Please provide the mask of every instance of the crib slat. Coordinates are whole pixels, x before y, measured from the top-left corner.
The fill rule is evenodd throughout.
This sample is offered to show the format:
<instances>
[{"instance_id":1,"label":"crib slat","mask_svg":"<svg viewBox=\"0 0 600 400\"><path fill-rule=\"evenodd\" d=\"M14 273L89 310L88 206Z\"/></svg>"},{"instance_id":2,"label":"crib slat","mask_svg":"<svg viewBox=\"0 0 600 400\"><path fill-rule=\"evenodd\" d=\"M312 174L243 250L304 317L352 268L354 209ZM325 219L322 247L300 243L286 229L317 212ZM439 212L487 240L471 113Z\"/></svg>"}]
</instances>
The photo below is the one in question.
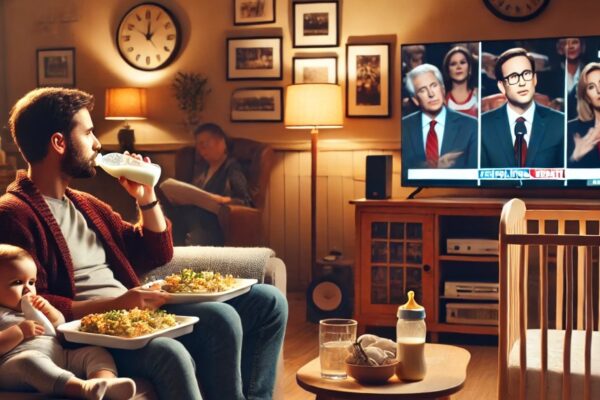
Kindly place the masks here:
<instances>
[{"instance_id":1,"label":"crib slat","mask_svg":"<svg viewBox=\"0 0 600 400\"><path fill-rule=\"evenodd\" d=\"M539 272L540 298L540 316L541 342L540 344L541 348L540 352L541 356L540 393L540 399L545 400L547 397L546 384L547 380L548 358L548 269L548 246L539 246L539 261L540 259Z\"/></svg>"},{"instance_id":2,"label":"crib slat","mask_svg":"<svg viewBox=\"0 0 600 400\"><path fill-rule=\"evenodd\" d=\"M577 330L584 330L584 275L585 266L584 262L585 258L585 248L579 246L578 253L583 256L578 257L577 264L577 276L578 280L577 287ZM582 236L586 234L586 225L584 220L579 220L579 234Z\"/></svg>"},{"instance_id":3,"label":"crib slat","mask_svg":"<svg viewBox=\"0 0 600 400\"><path fill-rule=\"evenodd\" d=\"M527 314L526 301L526 294L525 289L526 285L525 260L527 259L528 249L529 246L518 246L522 249L524 248L525 255L521 254L522 256L519 260L519 281L518 285L519 295L519 327L520 349L520 383L519 392L520 400L526 400L526 371L527 365L526 342L526 318Z\"/></svg>"},{"instance_id":4,"label":"crib slat","mask_svg":"<svg viewBox=\"0 0 600 400\"><path fill-rule=\"evenodd\" d=\"M557 246L556 257L556 329L561 331L563 328L563 313L564 291L564 254L565 246ZM564 220L560 220L558 226L558 235L565 235L565 224Z\"/></svg>"},{"instance_id":5,"label":"crib slat","mask_svg":"<svg viewBox=\"0 0 600 400\"><path fill-rule=\"evenodd\" d=\"M585 344L584 363L585 367L584 384L584 400L591 400L591 356L593 321L593 308L592 285L592 247L587 247L585 265L586 269L585 274Z\"/></svg>"},{"instance_id":6,"label":"crib slat","mask_svg":"<svg viewBox=\"0 0 600 400\"><path fill-rule=\"evenodd\" d=\"M564 400L570 399L571 391L571 340L573 325L573 246L568 246L566 250L566 262L565 266L566 270L566 307L565 330L563 349L563 382L562 389L563 393L562 398Z\"/></svg>"}]
</instances>

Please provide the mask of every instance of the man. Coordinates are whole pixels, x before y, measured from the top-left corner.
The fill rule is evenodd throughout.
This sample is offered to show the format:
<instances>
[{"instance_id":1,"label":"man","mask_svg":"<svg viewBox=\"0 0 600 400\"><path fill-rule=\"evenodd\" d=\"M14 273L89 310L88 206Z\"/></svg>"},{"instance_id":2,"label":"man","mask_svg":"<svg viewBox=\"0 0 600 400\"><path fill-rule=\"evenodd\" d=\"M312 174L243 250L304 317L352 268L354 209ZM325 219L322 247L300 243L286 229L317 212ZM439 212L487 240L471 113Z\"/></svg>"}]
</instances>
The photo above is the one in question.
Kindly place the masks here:
<instances>
[{"instance_id":1,"label":"man","mask_svg":"<svg viewBox=\"0 0 600 400\"><path fill-rule=\"evenodd\" d=\"M438 68L430 64L423 64L408 72L406 79L406 86L412 101L421 110L402 118L402 155L405 175L410 168L477 168L477 123L475 118L455 112L447 108L444 103L445 93L442 75Z\"/></svg>"},{"instance_id":2,"label":"man","mask_svg":"<svg viewBox=\"0 0 600 400\"><path fill-rule=\"evenodd\" d=\"M93 107L93 96L79 90L56 88L44 88L33 90L16 103L12 110L9 122L12 135L28 165L28 171L19 171L15 180L0 199L0 243L8 243L23 247L33 256L38 268L37 290L64 314L69 321L90 313L138 307L155 309L163 305L168 298L168 294L139 289L138 274L169 261L173 253L170 224L164 217L153 187L141 185L122 178L118 181L139 204L140 220L135 226L125 222L107 205L91 195L68 188L71 179L95 176L94 160L101 146L94 134L90 111ZM287 319L287 303L278 290L268 285L255 285L249 293L225 303L193 303L165 307L167 311L183 315L196 315L201 319L191 334L181 337L179 342L168 338L155 339L142 349L133 351L111 350L121 374L145 377L152 381L160 399L201 399L198 382L206 399L266 399L271 397L275 376L275 368Z\"/></svg>"},{"instance_id":3,"label":"man","mask_svg":"<svg viewBox=\"0 0 600 400\"><path fill-rule=\"evenodd\" d=\"M537 82L534 58L522 48L514 48L506 51L499 56L495 66L495 74L498 88L508 101L505 105L482 115L481 130L482 143L481 154L481 168L532 167L564 167L564 115L534 102L535 89Z\"/></svg>"}]
</instances>

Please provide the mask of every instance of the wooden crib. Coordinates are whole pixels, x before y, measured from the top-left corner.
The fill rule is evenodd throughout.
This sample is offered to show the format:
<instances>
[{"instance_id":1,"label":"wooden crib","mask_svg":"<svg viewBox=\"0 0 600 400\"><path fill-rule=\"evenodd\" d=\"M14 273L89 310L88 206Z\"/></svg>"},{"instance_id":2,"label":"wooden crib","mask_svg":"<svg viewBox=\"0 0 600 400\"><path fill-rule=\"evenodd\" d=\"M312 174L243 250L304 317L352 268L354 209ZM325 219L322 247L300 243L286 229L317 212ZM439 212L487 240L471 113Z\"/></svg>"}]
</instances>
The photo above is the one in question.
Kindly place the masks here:
<instances>
[{"instance_id":1,"label":"wooden crib","mask_svg":"<svg viewBox=\"0 0 600 400\"><path fill-rule=\"evenodd\" d=\"M500 299L498 360L499 364L498 394L500 400L567 399L600 399L600 335L598 331L600 266L599 254L600 244L600 211L527 210L523 201L514 198L503 206L500 225Z\"/></svg>"}]
</instances>

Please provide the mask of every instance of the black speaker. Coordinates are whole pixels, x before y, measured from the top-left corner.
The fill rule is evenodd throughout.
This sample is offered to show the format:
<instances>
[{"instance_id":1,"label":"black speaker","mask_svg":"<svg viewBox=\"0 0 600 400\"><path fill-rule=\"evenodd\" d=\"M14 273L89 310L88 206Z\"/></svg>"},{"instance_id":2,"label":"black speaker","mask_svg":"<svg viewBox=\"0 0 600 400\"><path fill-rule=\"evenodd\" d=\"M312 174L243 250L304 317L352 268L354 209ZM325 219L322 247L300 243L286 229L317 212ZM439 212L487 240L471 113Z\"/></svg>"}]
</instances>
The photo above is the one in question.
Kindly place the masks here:
<instances>
[{"instance_id":1,"label":"black speaker","mask_svg":"<svg viewBox=\"0 0 600 400\"><path fill-rule=\"evenodd\" d=\"M366 157L366 192L365 197L368 199L387 199L391 197L392 159L392 155L370 155Z\"/></svg>"},{"instance_id":2,"label":"black speaker","mask_svg":"<svg viewBox=\"0 0 600 400\"><path fill-rule=\"evenodd\" d=\"M317 262L319 272L318 276L313 279L307 290L306 302L307 304L307 320L312 322L317 323L322 319L331 318L351 318L353 310L354 289L353 285L352 268L352 260L339 259L330 263L319 260Z\"/></svg>"}]
</instances>

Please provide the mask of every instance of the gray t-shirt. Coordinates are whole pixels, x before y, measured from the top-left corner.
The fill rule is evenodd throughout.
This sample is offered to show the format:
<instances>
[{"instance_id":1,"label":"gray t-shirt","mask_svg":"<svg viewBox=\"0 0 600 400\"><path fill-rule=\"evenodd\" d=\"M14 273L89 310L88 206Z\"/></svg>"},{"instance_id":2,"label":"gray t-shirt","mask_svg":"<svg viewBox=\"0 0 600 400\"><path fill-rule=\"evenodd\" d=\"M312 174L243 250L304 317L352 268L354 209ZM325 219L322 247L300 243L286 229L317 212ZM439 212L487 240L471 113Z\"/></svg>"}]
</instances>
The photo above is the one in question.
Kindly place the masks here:
<instances>
[{"instance_id":1,"label":"gray t-shirt","mask_svg":"<svg viewBox=\"0 0 600 400\"><path fill-rule=\"evenodd\" d=\"M74 268L74 278L76 293L74 300L79 301L99 297L118 297L127 291L126 287L114 277L113 273L106 262L106 253L100 240L94 231L90 229L84 216L67 197L56 199L45 196L44 197L64 236L70 252Z\"/></svg>"}]
</instances>

